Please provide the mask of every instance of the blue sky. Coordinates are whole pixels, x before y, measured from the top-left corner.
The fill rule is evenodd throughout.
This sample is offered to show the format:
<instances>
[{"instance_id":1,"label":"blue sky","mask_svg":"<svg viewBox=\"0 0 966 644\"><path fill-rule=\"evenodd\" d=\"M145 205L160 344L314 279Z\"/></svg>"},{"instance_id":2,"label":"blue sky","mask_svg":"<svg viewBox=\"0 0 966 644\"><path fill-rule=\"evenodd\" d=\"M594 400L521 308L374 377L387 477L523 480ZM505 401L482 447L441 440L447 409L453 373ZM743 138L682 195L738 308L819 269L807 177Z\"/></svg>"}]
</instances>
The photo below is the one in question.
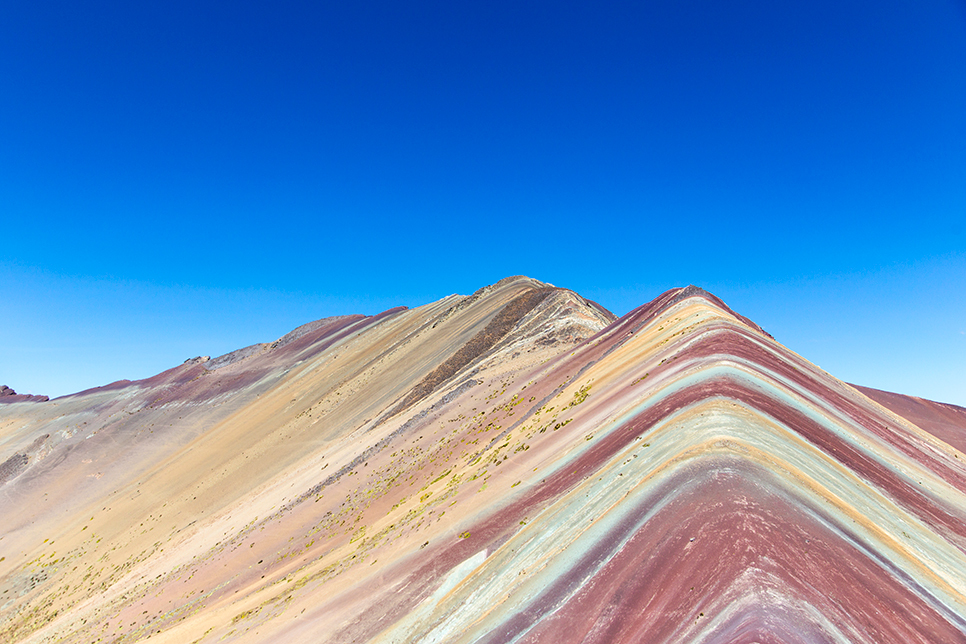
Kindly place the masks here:
<instances>
[{"instance_id":1,"label":"blue sky","mask_svg":"<svg viewBox=\"0 0 966 644\"><path fill-rule=\"evenodd\" d=\"M485 2L254 3L150 2L31 3L13 0L0 14L0 268L0 382L21 391L59 395L118 379L146 377L200 353L214 355L279 336L308 319L348 312L373 313L397 304L414 306L520 273L579 291L621 314L672 286L694 283L713 291L798 353L848 381L966 405L966 4L962 0L849 2Z\"/></svg>"}]
</instances>

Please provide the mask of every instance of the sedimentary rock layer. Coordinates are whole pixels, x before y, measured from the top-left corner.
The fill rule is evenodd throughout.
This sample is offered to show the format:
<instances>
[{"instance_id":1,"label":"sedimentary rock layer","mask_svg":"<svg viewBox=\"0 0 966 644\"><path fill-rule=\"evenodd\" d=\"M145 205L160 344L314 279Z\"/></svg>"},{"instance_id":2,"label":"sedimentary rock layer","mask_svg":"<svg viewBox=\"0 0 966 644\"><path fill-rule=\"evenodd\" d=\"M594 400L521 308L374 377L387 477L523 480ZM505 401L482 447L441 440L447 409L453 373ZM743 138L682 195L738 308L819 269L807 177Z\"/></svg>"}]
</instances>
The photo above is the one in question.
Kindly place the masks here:
<instances>
[{"instance_id":1,"label":"sedimentary rock layer","mask_svg":"<svg viewBox=\"0 0 966 644\"><path fill-rule=\"evenodd\" d=\"M966 642L966 472L955 408L938 431L922 413L844 384L804 360L700 288L674 289L618 320L574 293L522 278L510 278L467 297L453 296L417 309L322 320L276 341L214 359L197 359L145 381L119 383L41 404L11 404L0 409L0 458L13 464L0 489L0 513L8 519L0 537L0 638L5 641L340 642Z\"/></svg>"}]
</instances>

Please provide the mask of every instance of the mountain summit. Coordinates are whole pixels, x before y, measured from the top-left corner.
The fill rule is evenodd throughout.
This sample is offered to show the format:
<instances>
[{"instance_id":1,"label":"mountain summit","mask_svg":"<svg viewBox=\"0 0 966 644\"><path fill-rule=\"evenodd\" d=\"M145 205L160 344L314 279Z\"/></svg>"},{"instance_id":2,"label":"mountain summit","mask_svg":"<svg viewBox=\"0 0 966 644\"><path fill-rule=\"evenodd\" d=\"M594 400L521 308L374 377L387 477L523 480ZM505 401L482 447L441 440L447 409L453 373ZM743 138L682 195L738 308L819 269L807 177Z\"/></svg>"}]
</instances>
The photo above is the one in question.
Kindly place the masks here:
<instances>
[{"instance_id":1,"label":"mountain summit","mask_svg":"<svg viewBox=\"0 0 966 644\"><path fill-rule=\"evenodd\" d=\"M791 351L714 296L696 287L673 289L619 319L575 292L515 276L466 296L453 295L418 308L317 320L278 339L213 358L199 357L144 381L124 381L46 402L0 404L0 640L14 642L499 642L877 642L966 642L966 458L966 410L846 385Z\"/></svg>"}]
</instances>

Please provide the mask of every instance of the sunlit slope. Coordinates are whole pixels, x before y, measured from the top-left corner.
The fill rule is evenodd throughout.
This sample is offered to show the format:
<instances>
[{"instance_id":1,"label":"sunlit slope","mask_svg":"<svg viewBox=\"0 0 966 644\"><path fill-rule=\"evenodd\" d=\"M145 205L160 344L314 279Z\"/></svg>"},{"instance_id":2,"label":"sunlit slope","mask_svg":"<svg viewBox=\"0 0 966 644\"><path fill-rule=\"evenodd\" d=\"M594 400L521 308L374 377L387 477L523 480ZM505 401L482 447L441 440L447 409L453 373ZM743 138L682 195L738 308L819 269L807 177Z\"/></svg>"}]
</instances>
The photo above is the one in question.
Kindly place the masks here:
<instances>
[{"instance_id":1,"label":"sunlit slope","mask_svg":"<svg viewBox=\"0 0 966 644\"><path fill-rule=\"evenodd\" d=\"M859 391L884 407L932 434L962 452L966 450L966 409L952 404L941 403L910 396L892 393L860 386L855 386Z\"/></svg>"},{"instance_id":2,"label":"sunlit slope","mask_svg":"<svg viewBox=\"0 0 966 644\"><path fill-rule=\"evenodd\" d=\"M615 322L585 299L525 278L512 278L465 298L454 296L418 309L324 321L301 336L240 352L237 358L188 364L152 379L31 406L27 402L0 408L0 454L29 453L28 463L1 486L0 511L11 520L0 538L0 639L16 641L319 642L966 642L966 467L959 451L801 359L699 288L675 289Z\"/></svg>"},{"instance_id":3,"label":"sunlit slope","mask_svg":"<svg viewBox=\"0 0 966 644\"><path fill-rule=\"evenodd\" d=\"M106 636L92 627L128 599L142 570L180 566L224 539L211 526L231 515L233 523L244 514L243 524L292 498L293 486L316 487L342 453L357 457L361 435L370 432L434 370L482 332L507 309L515 309L517 330L531 328L538 345L515 348L520 364L543 360L603 327L610 317L572 293L521 278L511 279L467 297L454 296L411 311L393 310L379 316L334 318L307 325L269 345L258 345L215 360L196 359L147 381L123 382L43 404L16 404L0 407L0 443L18 466L3 483L0 510L4 522L0 538L0 616L3 638L70 636L79 641ZM191 603L167 596L161 628L179 620ZM508 346L516 339L511 331L492 339ZM290 535L278 535L277 552L288 546ZM517 306L521 297L532 307L526 311ZM275 568L273 556L265 556L265 566ZM243 566L226 577L237 578L245 571ZM142 614L154 625L156 615Z\"/></svg>"}]
</instances>

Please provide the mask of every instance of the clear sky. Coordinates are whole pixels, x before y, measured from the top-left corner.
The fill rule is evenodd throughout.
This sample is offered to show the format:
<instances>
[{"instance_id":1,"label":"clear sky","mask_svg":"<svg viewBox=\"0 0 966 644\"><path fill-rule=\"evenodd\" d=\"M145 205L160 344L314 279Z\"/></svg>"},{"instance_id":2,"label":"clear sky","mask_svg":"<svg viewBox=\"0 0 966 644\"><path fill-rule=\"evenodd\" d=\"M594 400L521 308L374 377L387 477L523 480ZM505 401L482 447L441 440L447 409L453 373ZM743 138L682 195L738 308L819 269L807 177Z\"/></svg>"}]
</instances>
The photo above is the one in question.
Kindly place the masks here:
<instances>
[{"instance_id":1,"label":"clear sky","mask_svg":"<svg viewBox=\"0 0 966 644\"><path fill-rule=\"evenodd\" d=\"M634 2L231 2L7 1L0 12L0 380L20 392L60 395L119 379L147 377L197 354L216 355L256 342L273 340L303 322L328 315L421 304L520 273L576 290L621 314L675 285L703 285L817 365L850 382L966 405L966 0L785 1L641 0Z\"/></svg>"}]
</instances>

